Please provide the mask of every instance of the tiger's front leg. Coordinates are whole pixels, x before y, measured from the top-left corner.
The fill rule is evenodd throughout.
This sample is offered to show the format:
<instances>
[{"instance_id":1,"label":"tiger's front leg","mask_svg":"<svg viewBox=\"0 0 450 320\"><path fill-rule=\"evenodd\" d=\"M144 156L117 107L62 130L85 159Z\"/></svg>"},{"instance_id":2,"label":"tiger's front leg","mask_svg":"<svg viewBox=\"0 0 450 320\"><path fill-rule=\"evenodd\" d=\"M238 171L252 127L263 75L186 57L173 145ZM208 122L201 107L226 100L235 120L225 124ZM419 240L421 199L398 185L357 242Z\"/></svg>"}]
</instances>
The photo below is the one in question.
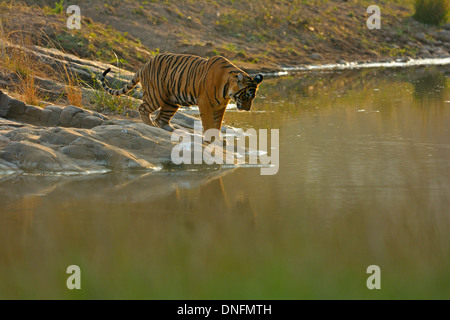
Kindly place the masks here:
<instances>
[{"instance_id":1,"label":"tiger's front leg","mask_svg":"<svg viewBox=\"0 0 450 320\"><path fill-rule=\"evenodd\" d=\"M219 129L217 130L221 131L222 125L223 120L226 108L226 104L225 106L220 106L219 108L215 109L213 113L214 119L214 128Z\"/></svg>"},{"instance_id":2,"label":"tiger's front leg","mask_svg":"<svg viewBox=\"0 0 450 320\"><path fill-rule=\"evenodd\" d=\"M212 138L214 137L214 141L221 141L221 144L225 146L226 142L222 138L220 130L221 130L222 122L224 115L226 107L221 105L214 108L209 104L205 107L199 105L200 115L202 122L204 133L205 141L209 142L213 142ZM216 131L207 131L212 129Z\"/></svg>"},{"instance_id":3,"label":"tiger's front leg","mask_svg":"<svg viewBox=\"0 0 450 320\"><path fill-rule=\"evenodd\" d=\"M214 123L214 117L213 113L214 109L207 100L208 99L200 99L198 105L200 114L201 122L202 120L203 133L210 129L214 129L215 128Z\"/></svg>"}]
</instances>

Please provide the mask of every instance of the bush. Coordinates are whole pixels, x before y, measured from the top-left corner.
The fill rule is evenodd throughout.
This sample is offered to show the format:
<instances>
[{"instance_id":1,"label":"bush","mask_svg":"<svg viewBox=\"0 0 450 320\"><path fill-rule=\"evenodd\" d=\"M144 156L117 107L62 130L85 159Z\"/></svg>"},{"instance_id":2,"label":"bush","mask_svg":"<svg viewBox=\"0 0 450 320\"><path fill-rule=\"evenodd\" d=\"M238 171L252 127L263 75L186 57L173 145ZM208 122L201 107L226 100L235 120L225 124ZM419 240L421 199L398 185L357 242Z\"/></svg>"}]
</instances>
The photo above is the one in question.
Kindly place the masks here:
<instances>
[{"instance_id":1,"label":"bush","mask_svg":"<svg viewBox=\"0 0 450 320\"><path fill-rule=\"evenodd\" d=\"M414 18L419 21L428 24L438 25L446 22L449 16L450 10L450 0L415 0L415 11Z\"/></svg>"}]
</instances>

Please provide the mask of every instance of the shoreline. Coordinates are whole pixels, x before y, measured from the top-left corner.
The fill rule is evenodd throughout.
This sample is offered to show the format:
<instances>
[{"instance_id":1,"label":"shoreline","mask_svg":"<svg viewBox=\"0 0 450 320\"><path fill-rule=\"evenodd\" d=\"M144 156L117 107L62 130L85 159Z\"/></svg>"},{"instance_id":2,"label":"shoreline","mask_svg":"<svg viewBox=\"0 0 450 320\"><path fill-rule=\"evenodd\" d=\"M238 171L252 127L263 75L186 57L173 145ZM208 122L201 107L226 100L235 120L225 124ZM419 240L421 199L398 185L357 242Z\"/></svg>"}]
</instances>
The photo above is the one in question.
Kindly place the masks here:
<instances>
[{"instance_id":1,"label":"shoreline","mask_svg":"<svg viewBox=\"0 0 450 320\"><path fill-rule=\"evenodd\" d=\"M409 57L386 59L370 61L365 60L363 61L357 61L349 62L343 61L339 63L309 64L303 64L296 66L281 67L278 69L271 69L262 67L261 69L242 69L250 74L262 73L264 76L271 77L279 77L286 76L297 73L313 71L324 71L347 70L353 70L369 68L406 68L420 66L427 66L446 65L450 64L450 56L443 56L445 57L423 58L414 59Z\"/></svg>"}]
</instances>

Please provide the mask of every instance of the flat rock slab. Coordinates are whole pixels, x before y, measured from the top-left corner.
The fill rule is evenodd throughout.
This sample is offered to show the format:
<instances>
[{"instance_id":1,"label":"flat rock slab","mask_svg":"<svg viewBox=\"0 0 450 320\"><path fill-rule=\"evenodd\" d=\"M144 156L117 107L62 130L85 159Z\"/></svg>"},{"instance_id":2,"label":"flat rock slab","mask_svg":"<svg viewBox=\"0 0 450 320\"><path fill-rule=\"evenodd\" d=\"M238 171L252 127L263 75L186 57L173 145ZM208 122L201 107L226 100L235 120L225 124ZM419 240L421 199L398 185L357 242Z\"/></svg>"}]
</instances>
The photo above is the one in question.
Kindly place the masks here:
<instances>
[{"instance_id":1,"label":"flat rock slab","mask_svg":"<svg viewBox=\"0 0 450 320\"><path fill-rule=\"evenodd\" d=\"M128 119L111 119L99 113L73 106L47 106L43 108L28 105L10 97L0 91L0 112L4 116L0 118L0 172L41 172L67 174L89 173L107 171L139 170L156 171L171 163L172 150L179 141L171 142L172 134L165 130ZM176 127L192 132L196 118L177 112L170 122ZM193 141L190 150L194 150L195 145L199 143Z\"/></svg>"},{"instance_id":2,"label":"flat rock slab","mask_svg":"<svg viewBox=\"0 0 450 320\"><path fill-rule=\"evenodd\" d=\"M0 171L9 171L39 172L82 173L106 170L156 170L164 161L170 161L171 151L174 145L170 140L170 133L163 130L140 123L98 126L92 129L84 129L57 127L39 127L30 125L24 126L17 122L0 119Z\"/></svg>"}]
</instances>

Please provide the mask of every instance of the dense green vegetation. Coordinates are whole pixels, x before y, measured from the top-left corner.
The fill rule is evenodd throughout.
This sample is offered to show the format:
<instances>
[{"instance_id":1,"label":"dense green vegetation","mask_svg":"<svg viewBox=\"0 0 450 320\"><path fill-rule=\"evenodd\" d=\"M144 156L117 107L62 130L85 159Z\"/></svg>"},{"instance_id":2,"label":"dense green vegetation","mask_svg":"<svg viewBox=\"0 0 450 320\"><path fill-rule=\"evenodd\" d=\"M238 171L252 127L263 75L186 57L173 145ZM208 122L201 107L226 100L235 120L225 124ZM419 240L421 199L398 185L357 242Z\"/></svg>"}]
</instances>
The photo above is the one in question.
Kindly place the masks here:
<instances>
[{"instance_id":1,"label":"dense green vegetation","mask_svg":"<svg viewBox=\"0 0 450 320\"><path fill-rule=\"evenodd\" d=\"M443 23L447 22L450 12L450 0L415 0L415 9L414 18L421 22L435 25L439 25Z\"/></svg>"}]
</instances>

